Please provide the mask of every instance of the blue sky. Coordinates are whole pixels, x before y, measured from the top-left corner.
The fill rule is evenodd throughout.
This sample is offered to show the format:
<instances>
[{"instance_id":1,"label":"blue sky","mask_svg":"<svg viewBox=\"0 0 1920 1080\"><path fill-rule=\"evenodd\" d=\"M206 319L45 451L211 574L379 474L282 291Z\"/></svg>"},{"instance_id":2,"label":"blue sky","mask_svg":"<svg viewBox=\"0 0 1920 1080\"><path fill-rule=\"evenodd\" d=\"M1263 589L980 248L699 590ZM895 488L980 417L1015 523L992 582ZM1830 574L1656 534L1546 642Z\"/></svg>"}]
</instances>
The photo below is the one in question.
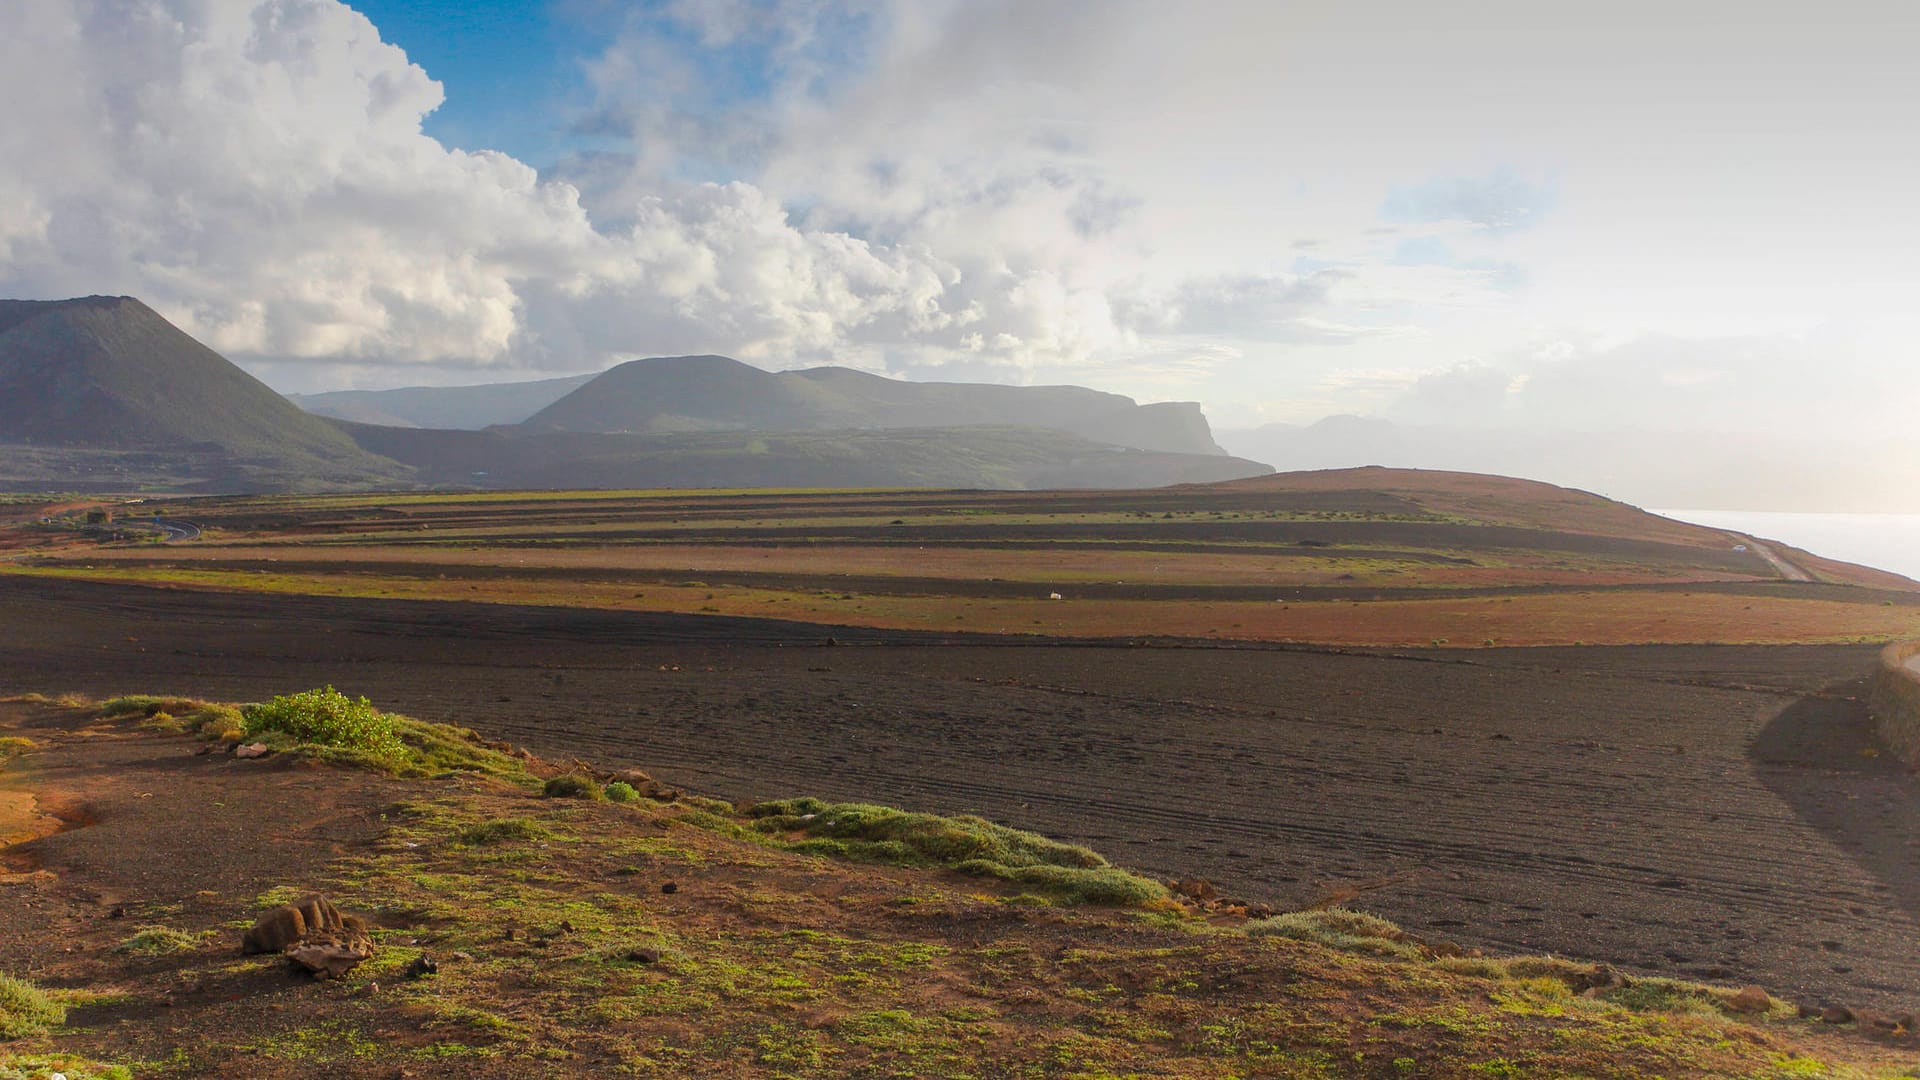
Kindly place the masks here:
<instances>
[{"instance_id":1,"label":"blue sky","mask_svg":"<svg viewBox=\"0 0 1920 1080\"><path fill-rule=\"evenodd\" d=\"M570 118L586 106L592 94L581 64L605 45L605 21L564 13L557 4L508 0L352 0L351 6L372 20L384 40L397 45L445 89L446 102L423 122L425 132L453 148L499 150L541 168L585 142L568 131Z\"/></svg>"}]
</instances>

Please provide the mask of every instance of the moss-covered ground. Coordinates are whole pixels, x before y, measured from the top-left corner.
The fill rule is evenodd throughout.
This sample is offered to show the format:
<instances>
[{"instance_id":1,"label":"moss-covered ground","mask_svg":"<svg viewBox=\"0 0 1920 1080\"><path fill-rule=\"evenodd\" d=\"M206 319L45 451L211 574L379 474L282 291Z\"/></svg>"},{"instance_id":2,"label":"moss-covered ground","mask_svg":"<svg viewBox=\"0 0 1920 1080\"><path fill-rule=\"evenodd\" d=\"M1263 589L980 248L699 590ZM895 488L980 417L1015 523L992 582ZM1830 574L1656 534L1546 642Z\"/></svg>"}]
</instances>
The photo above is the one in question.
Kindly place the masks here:
<instances>
[{"instance_id":1,"label":"moss-covered ground","mask_svg":"<svg viewBox=\"0 0 1920 1080\"><path fill-rule=\"evenodd\" d=\"M1202 904L1108 865L1093 853L989 822L802 800L746 808L658 791L627 802L545 796L538 785L489 769L450 767L422 780L393 779L388 802L314 809L378 815L378 827L302 877L262 890L173 895L163 881L118 921L75 941L79 954L17 983L31 1019L0 1050L0 1076L103 1076L110 1065L139 1076L494 1076L1119 1078L1126 1077L1893 1077L1920 1059L1904 1030L1881 1035L1800 1018L1778 1000L1756 1015L1734 1012L1732 989L1610 978L1593 964L1470 956L1359 914L1331 910L1252 920L1236 905ZM371 921L381 950L342 982L295 977L279 957L241 956L238 936L261 909L316 890ZM169 782L206 785L208 802L250 798L246 772L215 771L220 758L121 701L120 721L99 722L100 707L35 703L34 742L73 755L110 740L146 740L181 763ZM1138 886L1101 892L1021 875L1035 867L1099 872ZM0 777L8 785L34 784L34 755L21 756ZM195 715L205 704L166 701L154 714ZM300 769L351 768L313 754ZM65 870L67 886L84 886L85 868ZM91 829L132 828L105 818ZM438 972L415 974L423 956Z\"/></svg>"}]
</instances>

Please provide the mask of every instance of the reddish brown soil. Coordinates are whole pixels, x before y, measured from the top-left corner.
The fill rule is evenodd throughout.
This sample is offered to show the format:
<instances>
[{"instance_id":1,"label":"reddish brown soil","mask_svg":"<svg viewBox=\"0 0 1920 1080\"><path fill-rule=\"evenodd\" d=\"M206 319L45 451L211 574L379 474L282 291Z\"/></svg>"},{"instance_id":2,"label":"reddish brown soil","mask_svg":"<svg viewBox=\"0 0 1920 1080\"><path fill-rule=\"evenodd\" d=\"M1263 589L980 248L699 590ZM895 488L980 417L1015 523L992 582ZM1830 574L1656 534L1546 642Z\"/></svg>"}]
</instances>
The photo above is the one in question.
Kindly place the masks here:
<instances>
[{"instance_id":1,"label":"reddish brown soil","mask_svg":"<svg viewBox=\"0 0 1920 1080\"><path fill-rule=\"evenodd\" d=\"M1355 905L1469 944L1597 958L1649 971L1764 984L1785 996L1910 1008L1920 992L1920 959L1910 949L1920 909L1920 782L1872 750L1859 691L1875 652L1861 647L1664 647L1377 655L1269 648L1190 648L950 637L748 620L463 604L210 594L12 578L1 582L0 691L166 692L242 700L327 683L424 718L457 721L548 753L639 764L666 780L740 799L810 792L946 811L968 810L1092 845L1146 871L1207 875L1232 892L1290 907L1357 892Z\"/></svg>"}]
</instances>

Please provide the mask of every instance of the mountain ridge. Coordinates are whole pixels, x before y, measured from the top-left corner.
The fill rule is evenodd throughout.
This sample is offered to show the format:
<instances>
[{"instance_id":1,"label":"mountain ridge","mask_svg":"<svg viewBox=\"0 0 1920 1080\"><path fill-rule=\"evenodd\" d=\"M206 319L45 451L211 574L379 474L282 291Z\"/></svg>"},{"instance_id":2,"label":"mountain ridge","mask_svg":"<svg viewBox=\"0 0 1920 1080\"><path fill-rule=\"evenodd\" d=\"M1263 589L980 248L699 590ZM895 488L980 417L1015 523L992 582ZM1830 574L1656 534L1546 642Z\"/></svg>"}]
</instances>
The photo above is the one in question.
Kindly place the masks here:
<instances>
[{"instance_id":1,"label":"mountain ridge","mask_svg":"<svg viewBox=\"0 0 1920 1080\"><path fill-rule=\"evenodd\" d=\"M582 414L586 422L494 426L476 431L373 425L323 418L295 405L134 298L97 296L60 301L0 301L0 486L34 490L242 492L447 487L808 487L1129 488L1260 475L1267 466L1227 456L1213 444L1198 408L1146 411L1127 398L1080 388L1025 388L905 383L840 368L775 374L724 357L695 357L614 369L609 393L602 374L573 389L555 415ZM1131 428L1148 443L1184 445L1197 452L1117 446L1129 416L1177 423ZM525 390L482 386L466 403L496 408ZM649 430L639 434L588 430L623 410Z\"/></svg>"},{"instance_id":2,"label":"mountain ridge","mask_svg":"<svg viewBox=\"0 0 1920 1080\"><path fill-rule=\"evenodd\" d=\"M530 427L581 432L655 434L680 431L747 430L785 432L1004 425L1051 428L1100 442L1143 450L1224 456L1197 402L1138 403L1126 396L1075 386L1021 386L900 380L843 367L830 366L771 372L716 354L644 358L620 364L537 412L524 422Z\"/></svg>"}]
</instances>

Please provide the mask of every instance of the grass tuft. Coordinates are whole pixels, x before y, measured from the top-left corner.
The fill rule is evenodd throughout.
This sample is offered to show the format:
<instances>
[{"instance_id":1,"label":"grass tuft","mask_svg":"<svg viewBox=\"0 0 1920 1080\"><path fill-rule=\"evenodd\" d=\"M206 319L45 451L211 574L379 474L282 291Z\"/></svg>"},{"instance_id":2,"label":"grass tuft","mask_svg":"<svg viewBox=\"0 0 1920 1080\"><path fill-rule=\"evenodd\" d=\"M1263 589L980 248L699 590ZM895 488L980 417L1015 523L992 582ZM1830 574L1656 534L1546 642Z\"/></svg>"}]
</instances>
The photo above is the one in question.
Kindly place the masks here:
<instances>
[{"instance_id":1,"label":"grass tuft","mask_svg":"<svg viewBox=\"0 0 1920 1080\"><path fill-rule=\"evenodd\" d=\"M455 842L466 846L483 846L512 841L528 841L548 839L554 836L551 832L531 819L523 817L514 817L489 820L474 824L463 829L454 836Z\"/></svg>"},{"instance_id":2,"label":"grass tuft","mask_svg":"<svg viewBox=\"0 0 1920 1080\"><path fill-rule=\"evenodd\" d=\"M163 926L148 926L141 928L129 938L114 947L114 951L143 956L155 956L187 952L198 948L202 940L200 936Z\"/></svg>"},{"instance_id":3,"label":"grass tuft","mask_svg":"<svg viewBox=\"0 0 1920 1080\"><path fill-rule=\"evenodd\" d=\"M608 801L624 804L633 802L639 798L639 794L636 788L624 781L614 781L605 786L604 795Z\"/></svg>"},{"instance_id":4,"label":"grass tuft","mask_svg":"<svg viewBox=\"0 0 1920 1080\"><path fill-rule=\"evenodd\" d=\"M0 1080L44 1080L57 1075L69 1080L132 1080L133 1074L125 1066L107 1065L66 1054L33 1054L17 1055L0 1051Z\"/></svg>"},{"instance_id":5,"label":"grass tuft","mask_svg":"<svg viewBox=\"0 0 1920 1080\"><path fill-rule=\"evenodd\" d=\"M38 749L38 744L28 738L16 736L0 737L0 763L31 752Z\"/></svg>"},{"instance_id":6,"label":"grass tuft","mask_svg":"<svg viewBox=\"0 0 1920 1080\"><path fill-rule=\"evenodd\" d=\"M10 1040L43 1033L65 1022L66 1009L31 983L0 973L0 1040Z\"/></svg>"},{"instance_id":7,"label":"grass tuft","mask_svg":"<svg viewBox=\"0 0 1920 1080\"><path fill-rule=\"evenodd\" d=\"M189 713L202 707L204 703L193 699L155 695L124 695L106 700L98 706L101 717L107 719L117 719L139 715L150 718L162 713L174 715Z\"/></svg>"},{"instance_id":8,"label":"grass tuft","mask_svg":"<svg viewBox=\"0 0 1920 1080\"><path fill-rule=\"evenodd\" d=\"M1405 933L1391 922L1365 913L1341 908L1292 912L1249 923L1245 931L1252 936L1274 936L1309 942L1348 952L1413 959L1421 958L1421 951L1406 939Z\"/></svg>"},{"instance_id":9,"label":"grass tuft","mask_svg":"<svg viewBox=\"0 0 1920 1080\"><path fill-rule=\"evenodd\" d=\"M949 817L866 804L832 804L811 797L757 804L746 812L759 832L774 834L798 834L802 838L785 844L793 850L859 861L897 865L945 867L965 873L1021 883L1066 901L1135 905L1167 897L1163 885L1111 866L1102 856L1082 846L1066 844L969 815Z\"/></svg>"},{"instance_id":10,"label":"grass tuft","mask_svg":"<svg viewBox=\"0 0 1920 1080\"><path fill-rule=\"evenodd\" d=\"M604 799L605 795L600 786L590 777L576 774L566 774L548 779L543 785L542 792L547 798L564 798L594 800Z\"/></svg>"}]
</instances>

